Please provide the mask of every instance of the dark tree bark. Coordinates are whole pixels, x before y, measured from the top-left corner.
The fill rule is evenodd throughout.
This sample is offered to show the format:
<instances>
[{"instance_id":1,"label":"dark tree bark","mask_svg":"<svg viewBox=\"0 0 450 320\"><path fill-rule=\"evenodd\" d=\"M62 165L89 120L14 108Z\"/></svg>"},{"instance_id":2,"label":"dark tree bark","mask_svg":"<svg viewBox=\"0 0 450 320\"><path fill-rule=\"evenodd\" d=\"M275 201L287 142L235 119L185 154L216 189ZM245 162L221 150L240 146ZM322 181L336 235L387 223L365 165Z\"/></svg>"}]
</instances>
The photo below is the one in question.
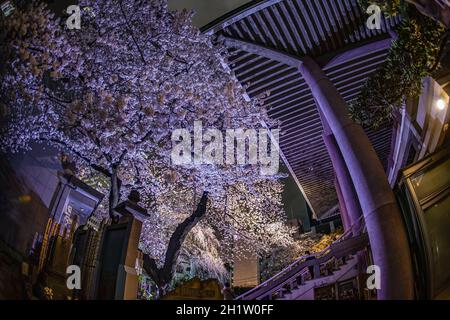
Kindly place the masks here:
<instances>
[{"instance_id":1,"label":"dark tree bark","mask_svg":"<svg viewBox=\"0 0 450 320\"><path fill-rule=\"evenodd\" d=\"M143 268L155 282L158 287L160 297L166 293L167 288L171 281L175 272L176 264L182 246L187 236L193 227L202 219L206 212L206 208L208 196L208 192L205 191L195 211L181 223L177 227L170 239L165 257L164 265L160 268L157 265L154 259L150 258L148 255L144 255L144 263Z\"/></svg>"},{"instance_id":2,"label":"dark tree bark","mask_svg":"<svg viewBox=\"0 0 450 320\"><path fill-rule=\"evenodd\" d=\"M109 214L114 223L117 222L116 215L114 212L114 210L117 206L119 204L120 194L120 185L121 183L117 175L117 168L113 166L111 170L110 180L111 186L110 184L109 205Z\"/></svg>"},{"instance_id":3,"label":"dark tree bark","mask_svg":"<svg viewBox=\"0 0 450 320\"><path fill-rule=\"evenodd\" d=\"M444 0L406 0L410 3L416 7L418 11L427 16L442 24L447 28L450 28L450 7L446 4Z\"/></svg>"}]
</instances>

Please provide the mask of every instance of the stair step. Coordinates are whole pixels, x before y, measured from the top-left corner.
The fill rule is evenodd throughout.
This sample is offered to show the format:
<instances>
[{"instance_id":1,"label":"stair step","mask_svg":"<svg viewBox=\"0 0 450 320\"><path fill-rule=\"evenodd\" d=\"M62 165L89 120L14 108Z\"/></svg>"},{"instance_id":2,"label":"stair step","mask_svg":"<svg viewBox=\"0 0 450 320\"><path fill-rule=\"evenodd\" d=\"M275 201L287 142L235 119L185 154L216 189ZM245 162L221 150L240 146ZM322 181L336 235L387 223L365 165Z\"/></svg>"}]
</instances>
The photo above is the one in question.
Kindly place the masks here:
<instances>
[{"instance_id":1,"label":"stair step","mask_svg":"<svg viewBox=\"0 0 450 320\"><path fill-rule=\"evenodd\" d=\"M279 292L281 285L289 284L291 291L283 293L283 296L273 297L274 299L283 300L290 300L300 298L306 293L313 288L312 286L318 285L329 282L336 282L353 269L358 260L355 260L356 252L368 245L368 238L367 234L363 234L350 238L346 238L341 241L338 241L329 246L328 251L324 256L320 256L320 264L326 266L331 266L325 262L334 257L338 263L332 265L333 268L331 273L314 279L303 279L304 283L296 283L296 278L302 277L306 274L302 271L308 266L305 261L304 257L287 267L281 272L247 294L240 297L238 299L248 300L255 299L267 298L267 294L271 293ZM341 258L344 254L346 257L345 262ZM295 266L296 270L291 269ZM353 252L350 256L349 252ZM282 284L280 281L284 281Z\"/></svg>"}]
</instances>

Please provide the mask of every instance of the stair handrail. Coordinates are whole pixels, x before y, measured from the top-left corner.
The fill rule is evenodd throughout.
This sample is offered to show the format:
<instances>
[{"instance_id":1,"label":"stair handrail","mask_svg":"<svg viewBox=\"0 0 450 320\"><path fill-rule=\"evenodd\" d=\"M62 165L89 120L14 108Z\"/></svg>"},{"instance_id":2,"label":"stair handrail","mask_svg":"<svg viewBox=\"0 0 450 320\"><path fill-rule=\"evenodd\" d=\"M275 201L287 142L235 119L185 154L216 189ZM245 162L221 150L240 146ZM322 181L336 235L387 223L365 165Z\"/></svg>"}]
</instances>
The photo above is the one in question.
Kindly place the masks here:
<instances>
[{"instance_id":1,"label":"stair handrail","mask_svg":"<svg viewBox=\"0 0 450 320\"><path fill-rule=\"evenodd\" d=\"M290 271L296 266L307 261L306 258L313 256L317 259L321 258L327 254L331 249L332 245L341 241L347 238L347 237L353 233L350 227L349 229L341 235L331 244L320 252L310 255L306 256L302 256L285 268L272 277L268 279L254 288L244 293L236 298L237 301L267 286L271 282L275 281L279 277L285 274ZM301 271L308 266L306 266L298 271Z\"/></svg>"},{"instance_id":2,"label":"stair handrail","mask_svg":"<svg viewBox=\"0 0 450 320\"><path fill-rule=\"evenodd\" d=\"M334 251L333 248L327 247L326 250L321 251L321 253L326 252L325 254L316 257L316 259L307 261L304 265L300 265L300 268L294 273L289 276L278 283L276 283L271 287L264 286L257 289L267 289L267 291L262 291L261 293L257 293L257 290L254 290L238 297L237 299L242 299L251 296L250 300L251 299L256 299L267 296L271 296L275 292L277 292L281 289L287 284L293 282L296 278L300 276L304 273L306 268L312 265L322 265L327 263L333 259L339 258ZM348 240L359 238L363 238L365 244L368 239L368 235L365 233L349 239ZM335 245L340 242L336 241L330 246ZM290 270L289 270L284 273L287 274ZM348 252L355 250L354 248Z\"/></svg>"},{"instance_id":3,"label":"stair handrail","mask_svg":"<svg viewBox=\"0 0 450 320\"><path fill-rule=\"evenodd\" d=\"M319 263L317 264L322 264L327 262L333 258L333 257L330 251L326 255L322 256L318 259L306 261L304 262L310 262L308 263L303 266L296 272L287 278L285 279L267 292L263 293L264 296L271 295L275 292L279 291L281 289L287 284L288 284L293 281L293 279L297 278L299 276L304 273L304 272L310 265L311 264L313 265ZM323 259L323 261L316 261L320 259Z\"/></svg>"},{"instance_id":4,"label":"stair handrail","mask_svg":"<svg viewBox=\"0 0 450 320\"><path fill-rule=\"evenodd\" d=\"M350 269L347 270L337 278L336 277L335 282L337 282L343 278L345 276L352 270ZM310 291L318 287L314 285L307 290L295 298L298 298L303 296ZM294 300L298 300L300 299L296 299Z\"/></svg>"}]
</instances>

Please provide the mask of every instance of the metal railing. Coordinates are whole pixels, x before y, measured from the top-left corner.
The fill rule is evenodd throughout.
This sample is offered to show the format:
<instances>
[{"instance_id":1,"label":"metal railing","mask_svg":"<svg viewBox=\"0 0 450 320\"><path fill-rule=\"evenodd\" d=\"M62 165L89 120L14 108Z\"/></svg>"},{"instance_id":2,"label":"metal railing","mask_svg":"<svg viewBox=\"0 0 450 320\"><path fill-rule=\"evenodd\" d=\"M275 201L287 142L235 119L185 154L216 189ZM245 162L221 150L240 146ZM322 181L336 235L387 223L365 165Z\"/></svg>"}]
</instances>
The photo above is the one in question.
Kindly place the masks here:
<instances>
[{"instance_id":1,"label":"metal railing","mask_svg":"<svg viewBox=\"0 0 450 320\"><path fill-rule=\"evenodd\" d=\"M260 300L265 298L272 299L273 296L281 291L287 286L291 287L298 283L298 278L303 279L305 274L309 271L309 267L314 267L314 277L320 277L320 267L327 264L332 260L338 259L355 253L367 247L368 243L368 238L367 233L362 233L352 238L351 227L349 230L343 234L334 242L328 247L322 251L311 256L304 256L300 258L269 279L262 283L256 287L237 297L236 300Z\"/></svg>"}]
</instances>

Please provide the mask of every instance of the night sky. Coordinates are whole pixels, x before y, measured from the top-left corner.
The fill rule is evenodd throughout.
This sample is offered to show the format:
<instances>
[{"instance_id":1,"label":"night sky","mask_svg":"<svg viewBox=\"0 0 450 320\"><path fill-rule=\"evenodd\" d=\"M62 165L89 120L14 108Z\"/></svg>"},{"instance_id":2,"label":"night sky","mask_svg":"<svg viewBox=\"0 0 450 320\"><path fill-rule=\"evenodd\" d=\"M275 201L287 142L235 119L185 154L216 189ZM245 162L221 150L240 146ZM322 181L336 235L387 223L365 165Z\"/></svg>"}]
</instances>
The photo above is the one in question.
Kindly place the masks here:
<instances>
[{"instance_id":1,"label":"night sky","mask_svg":"<svg viewBox=\"0 0 450 320\"><path fill-rule=\"evenodd\" d=\"M190 9L194 9L197 13L194 17L193 23L198 26L201 27L228 12L250 1L248 0L169 0L169 6L174 9L181 9L185 8Z\"/></svg>"},{"instance_id":2,"label":"night sky","mask_svg":"<svg viewBox=\"0 0 450 320\"><path fill-rule=\"evenodd\" d=\"M198 27L202 27L213 20L234 9L250 1L248 0L169 0L169 7L172 9L176 9L180 10L185 8L188 9L194 9L196 12L193 23ZM72 4L77 4L78 1L74 0L46 0L55 12L60 12Z\"/></svg>"}]
</instances>

